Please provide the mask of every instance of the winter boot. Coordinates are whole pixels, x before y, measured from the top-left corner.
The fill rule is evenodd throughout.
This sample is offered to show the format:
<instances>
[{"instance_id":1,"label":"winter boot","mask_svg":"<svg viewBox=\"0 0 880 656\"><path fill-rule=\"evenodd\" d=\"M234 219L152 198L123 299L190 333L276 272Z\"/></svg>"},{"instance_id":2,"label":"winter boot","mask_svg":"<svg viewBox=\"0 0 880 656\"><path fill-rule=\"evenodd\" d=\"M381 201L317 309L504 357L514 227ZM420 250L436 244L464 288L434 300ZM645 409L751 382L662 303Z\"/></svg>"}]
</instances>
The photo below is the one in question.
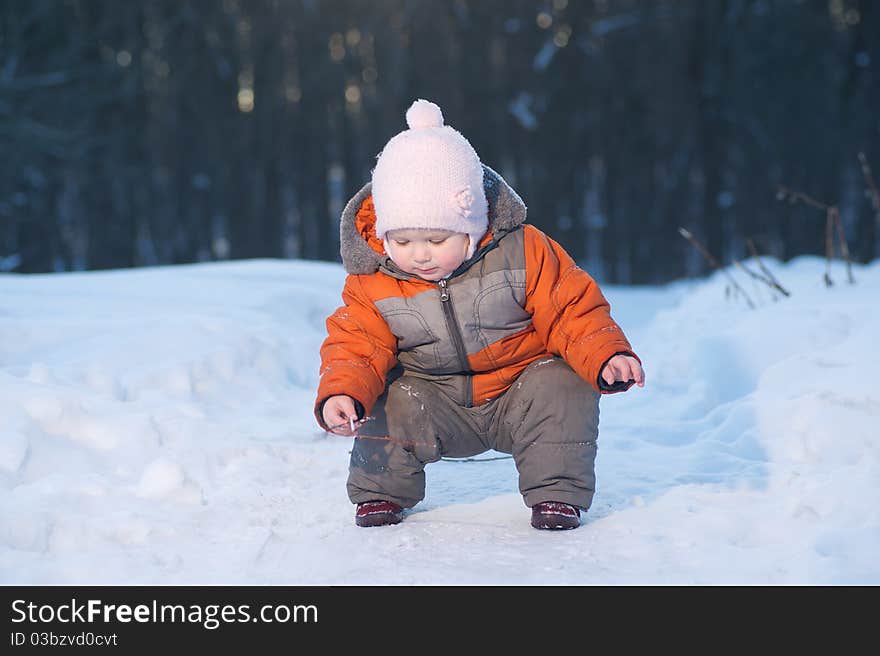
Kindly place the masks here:
<instances>
[{"instance_id":1,"label":"winter boot","mask_svg":"<svg viewBox=\"0 0 880 656\"><path fill-rule=\"evenodd\" d=\"M572 529L578 527L580 523L580 510L575 506L566 503L551 501L539 503L532 507L531 525L537 529Z\"/></svg>"},{"instance_id":2,"label":"winter boot","mask_svg":"<svg viewBox=\"0 0 880 656\"><path fill-rule=\"evenodd\" d=\"M376 500L366 502L358 503L355 518L356 524L361 527L369 527L396 524L402 520L403 516L403 508L395 503L383 500Z\"/></svg>"}]
</instances>

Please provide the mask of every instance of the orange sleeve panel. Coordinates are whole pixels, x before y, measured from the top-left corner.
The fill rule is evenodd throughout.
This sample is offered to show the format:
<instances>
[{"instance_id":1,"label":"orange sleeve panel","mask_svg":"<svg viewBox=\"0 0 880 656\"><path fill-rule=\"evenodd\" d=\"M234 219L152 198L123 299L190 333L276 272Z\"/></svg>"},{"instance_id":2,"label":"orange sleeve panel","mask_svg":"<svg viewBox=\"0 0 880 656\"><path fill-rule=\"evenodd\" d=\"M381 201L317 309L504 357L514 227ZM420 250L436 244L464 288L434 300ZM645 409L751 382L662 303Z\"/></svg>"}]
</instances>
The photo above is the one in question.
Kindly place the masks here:
<instances>
[{"instance_id":1,"label":"orange sleeve panel","mask_svg":"<svg viewBox=\"0 0 880 656\"><path fill-rule=\"evenodd\" d=\"M574 370L597 390L604 393L598 382L601 367L612 356L621 351L637 358L622 330L610 315L610 306L593 278L578 266L560 245L535 227L524 224L526 267L526 310L531 313L534 327L550 352L561 356Z\"/></svg>"},{"instance_id":2,"label":"orange sleeve panel","mask_svg":"<svg viewBox=\"0 0 880 656\"><path fill-rule=\"evenodd\" d=\"M362 404L367 414L384 390L387 373L397 361L397 341L373 303L364 292L361 276L349 275L346 279L342 294L344 305L336 310L326 321L327 335L320 349L321 366L315 414L319 424L323 426L323 420L318 411L324 400L331 396L342 394L350 396Z\"/></svg>"}]
</instances>

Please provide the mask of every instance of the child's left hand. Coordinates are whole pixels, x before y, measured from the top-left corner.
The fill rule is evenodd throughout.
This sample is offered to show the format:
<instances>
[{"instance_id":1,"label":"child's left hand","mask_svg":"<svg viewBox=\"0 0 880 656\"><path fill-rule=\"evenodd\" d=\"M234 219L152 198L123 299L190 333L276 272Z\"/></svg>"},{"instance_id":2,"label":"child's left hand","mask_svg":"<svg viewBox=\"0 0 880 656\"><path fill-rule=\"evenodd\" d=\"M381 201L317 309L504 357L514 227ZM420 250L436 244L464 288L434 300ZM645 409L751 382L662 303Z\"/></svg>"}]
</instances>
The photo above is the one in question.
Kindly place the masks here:
<instances>
[{"instance_id":1,"label":"child's left hand","mask_svg":"<svg viewBox=\"0 0 880 656\"><path fill-rule=\"evenodd\" d=\"M601 373L601 378L610 386L619 381L625 381L634 380L639 387L644 387L645 381L645 375L640 363L637 359L631 356L623 355L615 355L606 364Z\"/></svg>"}]
</instances>

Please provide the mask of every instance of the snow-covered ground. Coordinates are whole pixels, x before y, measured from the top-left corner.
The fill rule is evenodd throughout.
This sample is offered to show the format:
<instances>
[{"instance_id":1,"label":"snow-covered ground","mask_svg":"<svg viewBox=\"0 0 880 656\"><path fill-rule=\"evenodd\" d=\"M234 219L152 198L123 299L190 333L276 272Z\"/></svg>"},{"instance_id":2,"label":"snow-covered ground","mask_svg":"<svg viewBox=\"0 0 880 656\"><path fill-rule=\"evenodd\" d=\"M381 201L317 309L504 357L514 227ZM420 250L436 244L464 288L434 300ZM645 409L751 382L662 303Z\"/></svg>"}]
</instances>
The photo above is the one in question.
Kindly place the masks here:
<instances>
[{"instance_id":1,"label":"snow-covered ground","mask_svg":"<svg viewBox=\"0 0 880 656\"><path fill-rule=\"evenodd\" d=\"M357 529L345 490L350 439L323 434L311 417L325 317L337 306L344 274L340 265L297 261L252 261L122 271L32 276L0 274L0 584L880 584L880 355L880 263L855 268L856 285L846 285L842 262L832 269L837 285L825 288L821 258L799 258L789 263L767 262L793 296L774 300L768 289L731 270L755 301L755 310L726 295L724 275L655 288L604 287L614 313L645 363L647 387L603 398L595 503L577 531L536 532L517 490L512 460L443 461L428 466L428 497L398 526Z\"/></svg>"}]
</instances>

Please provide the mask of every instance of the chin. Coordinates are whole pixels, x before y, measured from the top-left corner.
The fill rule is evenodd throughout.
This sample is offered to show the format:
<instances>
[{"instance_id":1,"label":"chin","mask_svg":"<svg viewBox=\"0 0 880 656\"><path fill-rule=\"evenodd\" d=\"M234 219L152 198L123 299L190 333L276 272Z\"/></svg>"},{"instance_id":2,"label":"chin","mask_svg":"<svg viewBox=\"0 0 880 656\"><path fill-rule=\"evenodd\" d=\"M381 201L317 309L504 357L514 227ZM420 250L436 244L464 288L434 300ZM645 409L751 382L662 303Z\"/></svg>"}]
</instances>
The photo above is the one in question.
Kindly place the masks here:
<instances>
[{"instance_id":1,"label":"chin","mask_svg":"<svg viewBox=\"0 0 880 656\"><path fill-rule=\"evenodd\" d=\"M439 280L445 276L449 272L442 270L438 269L434 271L428 272L423 272L416 269L412 269L408 271L408 273L419 276L421 278L426 280L435 281Z\"/></svg>"}]
</instances>

